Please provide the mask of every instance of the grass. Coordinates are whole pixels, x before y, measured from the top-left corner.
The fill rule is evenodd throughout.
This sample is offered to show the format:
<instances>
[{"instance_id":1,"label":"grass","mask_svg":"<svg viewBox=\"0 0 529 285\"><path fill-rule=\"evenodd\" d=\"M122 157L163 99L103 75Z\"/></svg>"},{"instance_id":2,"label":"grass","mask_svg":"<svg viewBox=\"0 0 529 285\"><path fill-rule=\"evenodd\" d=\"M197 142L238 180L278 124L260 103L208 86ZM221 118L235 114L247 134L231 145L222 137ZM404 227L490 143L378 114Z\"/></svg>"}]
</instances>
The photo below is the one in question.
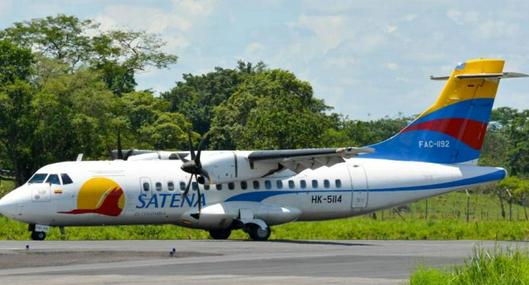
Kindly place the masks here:
<instances>
[{"instance_id":1,"label":"grass","mask_svg":"<svg viewBox=\"0 0 529 285\"><path fill-rule=\"evenodd\" d=\"M492 250L480 249L475 249L471 258L465 261L464 265L456 266L451 269L445 270L421 267L410 276L410 285L464 285L469 284L492 285L506 285L529 284L529 255L527 251L497 248Z\"/></svg>"},{"instance_id":2,"label":"grass","mask_svg":"<svg viewBox=\"0 0 529 285\"><path fill-rule=\"evenodd\" d=\"M340 239L344 240L359 239L393 239L416 240L466 239L507 240L529 240L529 222L489 221L483 221L467 223L460 220L438 220L434 221L414 220L409 221L395 220L380 221L365 217L357 217L348 219L319 222L299 222L273 227L271 239ZM146 225L144 226L115 226L93 227L70 227L66 229L67 239L76 240L137 239L203 239L208 238L207 231L188 229L171 225ZM0 239L17 240L29 238L26 225L0 216ZM247 239L247 235L241 231L234 231L231 237L233 239ZM53 227L47 239L61 239L59 231Z\"/></svg>"},{"instance_id":3,"label":"grass","mask_svg":"<svg viewBox=\"0 0 529 285\"><path fill-rule=\"evenodd\" d=\"M430 239L475 239L498 240L529 240L529 222L525 220L523 208L517 205L513 205L513 221L503 219L500 214L499 200L494 196L483 194L471 194L470 220L468 224L465 218L467 198L466 193L456 192L413 203L401 209L398 214L392 210L380 211L376 213L377 219L365 216L346 219L316 222L299 222L273 227L271 239L406 239L410 240L415 239L423 240ZM152 225L140 226L71 227L66 229L66 238L74 240L119 239L201 239L208 238L207 231L188 229L171 225L156 226ZM27 225L0 216L0 239L26 239L30 236L27 230ZM0 195L13 187L12 181L3 181L0 185ZM236 239L246 239L247 235L241 231L234 231L231 238ZM52 229L47 239L62 239L57 229ZM428 218L425 218L426 204L428 202ZM508 214L508 204L505 205Z\"/></svg>"}]
</instances>

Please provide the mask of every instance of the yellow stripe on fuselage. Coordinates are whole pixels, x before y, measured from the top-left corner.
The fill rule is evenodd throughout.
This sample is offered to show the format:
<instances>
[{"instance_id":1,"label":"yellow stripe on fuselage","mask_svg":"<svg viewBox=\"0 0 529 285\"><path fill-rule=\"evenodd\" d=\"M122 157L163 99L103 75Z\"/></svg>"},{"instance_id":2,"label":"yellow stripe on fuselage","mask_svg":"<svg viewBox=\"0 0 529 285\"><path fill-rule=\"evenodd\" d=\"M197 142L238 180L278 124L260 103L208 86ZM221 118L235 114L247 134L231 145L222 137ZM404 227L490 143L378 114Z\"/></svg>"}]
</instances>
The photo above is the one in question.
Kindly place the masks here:
<instances>
[{"instance_id":1,"label":"yellow stripe on fuselage","mask_svg":"<svg viewBox=\"0 0 529 285\"><path fill-rule=\"evenodd\" d=\"M503 73L504 60L494 59L476 59L468 61L454 69L435 103L418 117L421 118L435 111L455 103L471 99L484 98L495 98L498 85L498 80L475 79L467 79L463 80L455 78L457 75L466 74L499 73Z\"/></svg>"}]
</instances>

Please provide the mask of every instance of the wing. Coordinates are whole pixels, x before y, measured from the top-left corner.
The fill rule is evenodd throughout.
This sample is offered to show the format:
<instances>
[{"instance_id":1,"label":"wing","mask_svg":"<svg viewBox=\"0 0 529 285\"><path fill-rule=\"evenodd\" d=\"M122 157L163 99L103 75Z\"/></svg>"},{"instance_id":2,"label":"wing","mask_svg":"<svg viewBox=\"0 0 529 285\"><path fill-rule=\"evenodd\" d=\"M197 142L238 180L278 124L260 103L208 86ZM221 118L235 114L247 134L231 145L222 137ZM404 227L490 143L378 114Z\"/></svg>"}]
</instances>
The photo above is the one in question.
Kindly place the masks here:
<instances>
[{"instance_id":1,"label":"wing","mask_svg":"<svg viewBox=\"0 0 529 285\"><path fill-rule=\"evenodd\" d=\"M278 150L254 151L247 155L251 165L262 163L268 164L268 165L277 163L280 167L276 170L280 170L286 168L298 173L306 169L316 169L323 166L327 166L329 167L335 164L343 162L345 158L350 158L362 153L372 153L374 149L366 147L362 148L350 147L345 148L332 148L310 149Z\"/></svg>"}]
</instances>

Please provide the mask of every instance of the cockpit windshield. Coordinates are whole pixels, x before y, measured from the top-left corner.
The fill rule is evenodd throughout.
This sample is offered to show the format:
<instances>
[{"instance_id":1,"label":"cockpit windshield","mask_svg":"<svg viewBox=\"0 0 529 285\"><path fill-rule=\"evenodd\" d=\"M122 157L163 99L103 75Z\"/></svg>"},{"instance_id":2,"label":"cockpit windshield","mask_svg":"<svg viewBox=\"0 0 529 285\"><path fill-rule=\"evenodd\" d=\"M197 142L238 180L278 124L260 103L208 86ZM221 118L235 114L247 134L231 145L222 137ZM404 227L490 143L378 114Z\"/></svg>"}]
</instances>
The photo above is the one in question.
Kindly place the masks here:
<instances>
[{"instance_id":1,"label":"cockpit windshield","mask_svg":"<svg viewBox=\"0 0 529 285\"><path fill-rule=\"evenodd\" d=\"M46 182L47 183L59 185L61 184L59 178L60 177L56 174L50 174L47 179Z\"/></svg>"},{"instance_id":2,"label":"cockpit windshield","mask_svg":"<svg viewBox=\"0 0 529 285\"><path fill-rule=\"evenodd\" d=\"M27 182L29 183L40 183L44 182L47 176L47 174L41 173L35 173L31 179Z\"/></svg>"},{"instance_id":3,"label":"cockpit windshield","mask_svg":"<svg viewBox=\"0 0 529 285\"><path fill-rule=\"evenodd\" d=\"M32 184L43 183L47 183L59 185L63 185L72 184L73 182L69 175L65 173L55 174L40 173L36 173L29 179L28 183ZM62 184L61 182L62 179Z\"/></svg>"}]
</instances>

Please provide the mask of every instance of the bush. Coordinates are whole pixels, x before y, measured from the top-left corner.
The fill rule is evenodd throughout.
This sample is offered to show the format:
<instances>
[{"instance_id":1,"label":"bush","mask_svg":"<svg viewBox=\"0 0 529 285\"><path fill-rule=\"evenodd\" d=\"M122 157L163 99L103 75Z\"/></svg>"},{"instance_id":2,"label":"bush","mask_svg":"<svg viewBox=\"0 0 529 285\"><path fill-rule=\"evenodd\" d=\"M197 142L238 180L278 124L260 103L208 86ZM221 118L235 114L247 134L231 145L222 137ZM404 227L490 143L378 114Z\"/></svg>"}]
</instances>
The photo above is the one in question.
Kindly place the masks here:
<instances>
[{"instance_id":1,"label":"bush","mask_svg":"<svg viewBox=\"0 0 529 285\"><path fill-rule=\"evenodd\" d=\"M475 249L472 257L466 261L464 265L454 267L450 270L441 270L422 267L412 274L410 278L410 284L431 285L445 284L450 285L476 284L485 285L506 285L529 284L529 254L527 251L497 248L492 250L480 249Z\"/></svg>"}]
</instances>

